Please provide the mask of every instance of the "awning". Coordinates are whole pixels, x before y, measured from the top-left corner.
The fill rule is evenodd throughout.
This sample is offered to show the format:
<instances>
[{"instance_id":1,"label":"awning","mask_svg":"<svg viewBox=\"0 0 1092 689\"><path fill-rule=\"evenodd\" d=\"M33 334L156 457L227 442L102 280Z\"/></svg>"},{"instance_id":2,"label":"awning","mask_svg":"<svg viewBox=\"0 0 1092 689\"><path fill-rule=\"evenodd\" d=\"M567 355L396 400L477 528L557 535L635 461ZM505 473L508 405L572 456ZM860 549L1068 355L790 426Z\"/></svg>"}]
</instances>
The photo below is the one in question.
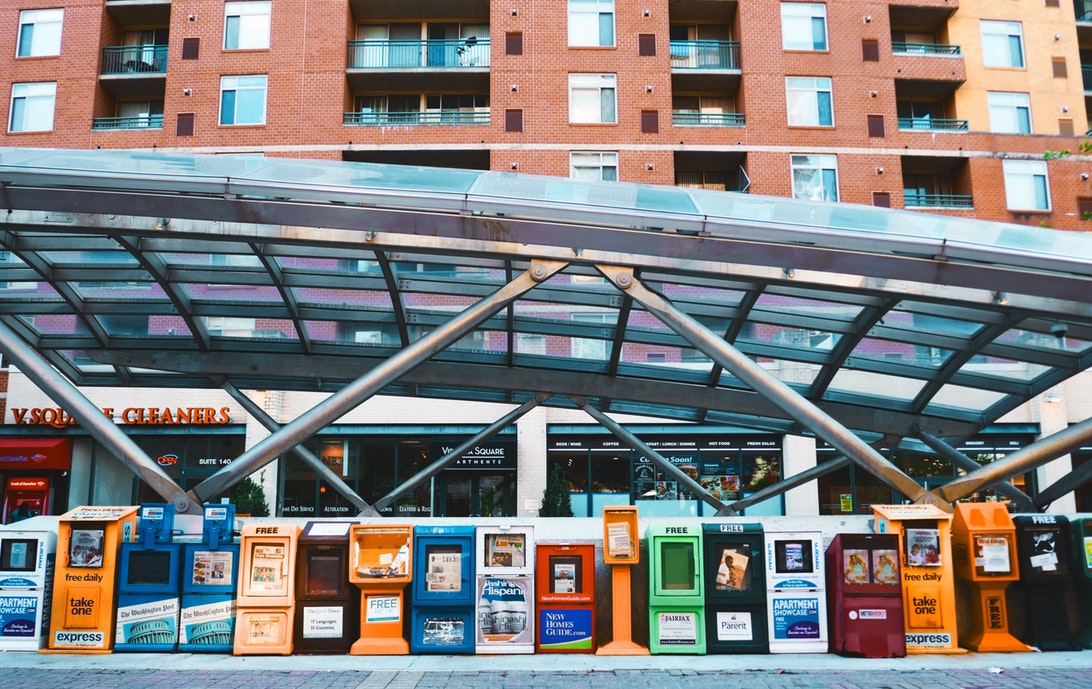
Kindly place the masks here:
<instances>
[{"instance_id":1,"label":"awning","mask_svg":"<svg viewBox=\"0 0 1092 689\"><path fill-rule=\"evenodd\" d=\"M66 470L70 468L72 450L70 438L30 437L22 436L20 437L0 437L0 471L13 470Z\"/></svg>"}]
</instances>

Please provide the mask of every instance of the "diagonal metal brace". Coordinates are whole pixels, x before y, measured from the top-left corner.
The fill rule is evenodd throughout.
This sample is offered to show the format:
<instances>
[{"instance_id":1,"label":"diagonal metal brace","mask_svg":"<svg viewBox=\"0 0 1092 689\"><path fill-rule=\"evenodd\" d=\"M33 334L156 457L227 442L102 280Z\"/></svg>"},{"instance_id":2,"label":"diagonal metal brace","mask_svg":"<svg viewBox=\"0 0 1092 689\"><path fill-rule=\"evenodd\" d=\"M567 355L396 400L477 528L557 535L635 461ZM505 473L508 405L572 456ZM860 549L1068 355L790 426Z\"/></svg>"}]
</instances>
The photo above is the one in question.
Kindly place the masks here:
<instances>
[{"instance_id":1,"label":"diagonal metal brace","mask_svg":"<svg viewBox=\"0 0 1092 689\"><path fill-rule=\"evenodd\" d=\"M914 432L916 436L932 449L942 456L948 459L958 468L969 473L979 470L983 466L952 447L941 439L932 435L918 427L914 427ZM1025 493L1007 481L1001 481L990 486L999 494L1003 495L1011 501L1017 510L1022 512L1034 509L1031 498Z\"/></svg>"}]
</instances>

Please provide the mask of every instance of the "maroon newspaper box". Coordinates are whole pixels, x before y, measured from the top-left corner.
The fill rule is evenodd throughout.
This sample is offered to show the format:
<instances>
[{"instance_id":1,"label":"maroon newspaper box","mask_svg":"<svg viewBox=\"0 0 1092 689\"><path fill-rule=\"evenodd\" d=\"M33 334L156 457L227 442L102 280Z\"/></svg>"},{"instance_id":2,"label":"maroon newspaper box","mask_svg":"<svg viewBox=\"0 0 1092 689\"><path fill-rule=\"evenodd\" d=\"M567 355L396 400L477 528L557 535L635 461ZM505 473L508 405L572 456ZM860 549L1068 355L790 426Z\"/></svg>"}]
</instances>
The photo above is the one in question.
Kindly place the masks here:
<instances>
[{"instance_id":1,"label":"maroon newspaper box","mask_svg":"<svg viewBox=\"0 0 1092 689\"><path fill-rule=\"evenodd\" d=\"M837 534L826 551L826 558L830 651L841 654L876 658L906 656L906 651L898 536L894 534Z\"/></svg>"}]
</instances>

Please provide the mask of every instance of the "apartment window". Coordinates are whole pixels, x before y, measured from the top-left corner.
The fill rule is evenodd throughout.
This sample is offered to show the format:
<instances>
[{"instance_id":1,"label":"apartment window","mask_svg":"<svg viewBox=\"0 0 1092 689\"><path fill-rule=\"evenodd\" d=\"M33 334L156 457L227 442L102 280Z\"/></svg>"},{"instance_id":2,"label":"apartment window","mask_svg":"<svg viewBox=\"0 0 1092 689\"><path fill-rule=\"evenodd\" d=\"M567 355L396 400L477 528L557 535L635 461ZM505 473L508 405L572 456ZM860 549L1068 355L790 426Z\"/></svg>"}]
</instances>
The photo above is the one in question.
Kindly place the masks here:
<instances>
[{"instance_id":1,"label":"apartment window","mask_svg":"<svg viewBox=\"0 0 1092 689\"><path fill-rule=\"evenodd\" d=\"M270 45L271 2L226 2L225 10L224 50L267 49Z\"/></svg>"},{"instance_id":2,"label":"apartment window","mask_svg":"<svg viewBox=\"0 0 1092 689\"><path fill-rule=\"evenodd\" d=\"M568 46L614 46L614 0L569 0L568 7Z\"/></svg>"},{"instance_id":3,"label":"apartment window","mask_svg":"<svg viewBox=\"0 0 1092 689\"><path fill-rule=\"evenodd\" d=\"M1004 160L1003 164L1004 182L1008 209L1014 211L1047 211L1051 210L1046 161Z\"/></svg>"},{"instance_id":4,"label":"apartment window","mask_svg":"<svg viewBox=\"0 0 1092 689\"><path fill-rule=\"evenodd\" d=\"M252 76L226 76L221 78L221 102L220 125L241 125L264 124L266 115L267 75L254 75Z\"/></svg>"},{"instance_id":5,"label":"apartment window","mask_svg":"<svg viewBox=\"0 0 1092 689\"><path fill-rule=\"evenodd\" d=\"M46 10L25 10L20 13L20 22L17 51L17 57L55 56L60 54L60 50L63 16L63 9L48 9Z\"/></svg>"},{"instance_id":6,"label":"apartment window","mask_svg":"<svg viewBox=\"0 0 1092 689\"><path fill-rule=\"evenodd\" d=\"M1027 134L1031 133L1030 106L1030 99L1028 94L1024 93L998 92L988 92L987 96L990 125L990 131L997 133L1008 133Z\"/></svg>"},{"instance_id":7,"label":"apartment window","mask_svg":"<svg viewBox=\"0 0 1092 689\"><path fill-rule=\"evenodd\" d=\"M837 168L836 156L831 155L791 155L791 166L794 198L819 201L838 201Z\"/></svg>"},{"instance_id":8,"label":"apartment window","mask_svg":"<svg viewBox=\"0 0 1092 689\"><path fill-rule=\"evenodd\" d=\"M570 178L582 181L618 181L618 154L614 152L571 152L570 157Z\"/></svg>"},{"instance_id":9,"label":"apartment window","mask_svg":"<svg viewBox=\"0 0 1092 689\"><path fill-rule=\"evenodd\" d=\"M1022 30L1020 22L1013 22L982 20L980 23L984 65L988 67L997 67L1020 68L1024 67L1024 59L1022 47Z\"/></svg>"},{"instance_id":10,"label":"apartment window","mask_svg":"<svg viewBox=\"0 0 1092 689\"><path fill-rule=\"evenodd\" d=\"M814 3L794 3L782 2L781 7L782 41L784 50L822 51L827 49L826 16L826 5Z\"/></svg>"},{"instance_id":11,"label":"apartment window","mask_svg":"<svg viewBox=\"0 0 1092 689\"><path fill-rule=\"evenodd\" d=\"M789 126L833 126L831 78L819 77L786 77L788 121Z\"/></svg>"},{"instance_id":12,"label":"apartment window","mask_svg":"<svg viewBox=\"0 0 1092 689\"><path fill-rule=\"evenodd\" d=\"M39 82L37 83L16 83L12 85L9 126L9 132L52 131L56 93L56 82Z\"/></svg>"},{"instance_id":13,"label":"apartment window","mask_svg":"<svg viewBox=\"0 0 1092 689\"><path fill-rule=\"evenodd\" d=\"M569 74L569 122L574 123L617 123L616 104L616 74Z\"/></svg>"}]
</instances>

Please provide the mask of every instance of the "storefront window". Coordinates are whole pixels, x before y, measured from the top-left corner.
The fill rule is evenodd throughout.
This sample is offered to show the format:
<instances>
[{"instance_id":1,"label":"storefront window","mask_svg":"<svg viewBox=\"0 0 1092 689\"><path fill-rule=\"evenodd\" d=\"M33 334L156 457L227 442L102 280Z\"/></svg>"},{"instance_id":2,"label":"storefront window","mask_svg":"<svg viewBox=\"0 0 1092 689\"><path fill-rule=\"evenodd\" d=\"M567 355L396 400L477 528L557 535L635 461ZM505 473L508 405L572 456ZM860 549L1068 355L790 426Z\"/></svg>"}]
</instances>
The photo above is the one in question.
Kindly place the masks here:
<instances>
[{"instance_id":1,"label":"storefront window","mask_svg":"<svg viewBox=\"0 0 1092 689\"><path fill-rule=\"evenodd\" d=\"M241 428L235 433L210 433L206 430L199 434L185 435L152 435L132 434L132 439L169 477L176 481L183 490L190 490L229 464L245 450L245 433ZM135 489L133 504L163 502L164 498L156 493L140 479L134 477ZM220 500L218 495L211 500Z\"/></svg>"}]
</instances>

